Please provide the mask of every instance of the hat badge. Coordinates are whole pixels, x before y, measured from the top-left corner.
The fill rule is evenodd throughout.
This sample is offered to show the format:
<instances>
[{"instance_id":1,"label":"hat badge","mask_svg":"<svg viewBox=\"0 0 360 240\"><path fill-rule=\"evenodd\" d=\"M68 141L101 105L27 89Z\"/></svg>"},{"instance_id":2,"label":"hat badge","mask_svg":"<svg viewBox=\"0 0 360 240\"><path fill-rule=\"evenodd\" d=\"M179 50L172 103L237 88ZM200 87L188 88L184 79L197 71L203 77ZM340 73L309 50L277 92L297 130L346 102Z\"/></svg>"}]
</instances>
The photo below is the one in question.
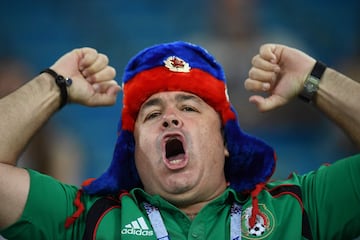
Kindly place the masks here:
<instances>
[{"instance_id":1,"label":"hat badge","mask_svg":"<svg viewBox=\"0 0 360 240\"><path fill-rule=\"evenodd\" d=\"M164 60L165 66L166 67L171 71L176 72L190 72L191 66L190 68L189 63L186 62L182 59L176 56L171 56Z\"/></svg>"}]
</instances>

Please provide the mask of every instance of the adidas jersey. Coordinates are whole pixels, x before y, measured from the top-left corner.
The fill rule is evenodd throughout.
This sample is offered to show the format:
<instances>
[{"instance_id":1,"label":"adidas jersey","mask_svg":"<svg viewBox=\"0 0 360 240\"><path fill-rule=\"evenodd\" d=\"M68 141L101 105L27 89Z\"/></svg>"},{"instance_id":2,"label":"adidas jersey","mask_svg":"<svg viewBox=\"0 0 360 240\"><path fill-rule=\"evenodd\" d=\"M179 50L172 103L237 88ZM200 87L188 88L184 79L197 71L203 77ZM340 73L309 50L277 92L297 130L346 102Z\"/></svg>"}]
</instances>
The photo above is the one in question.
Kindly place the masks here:
<instances>
[{"instance_id":1,"label":"adidas jersey","mask_svg":"<svg viewBox=\"0 0 360 240\"><path fill-rule=\"evenodd\" d=\"M141 189L133 189L130 195L121 197L121 207L115 207L107 212L96 227L96 239L144 239L148 240L157 239L142 204L144 200L159 208L166 227L171 239L179 240L186 239L230 239L230 208L234 200L242 206L242 214L241 223L242 239L304 239L302 231L305 210L307 215L313 239L352 239L360 234L360 155L356 155L345 160L341 160L330 166L322 167L318 170L302 176L293 174L290 179L283 181L278 181L267 184L265 189L258 195L259 206L262 216L258 218L254 227L250 228L248 222L252 207L250 199L237 193L231 189L227 189L223 194L203 208L193 221L172 205L159 196L150 196ZM84 233L86 213L98 198L85 195L81 198L86 211L66 230L64 226L65 219L76 211L73 201L78 189L73 186L63 184L50 177L29 170L31 178L31 185L28 200L22 216L16 223L0 232L6 239L82 239ZM296 196L285 191L277 191L286 186L296 186L301 190L302 200Z\"/></svg>"}]
</instances>

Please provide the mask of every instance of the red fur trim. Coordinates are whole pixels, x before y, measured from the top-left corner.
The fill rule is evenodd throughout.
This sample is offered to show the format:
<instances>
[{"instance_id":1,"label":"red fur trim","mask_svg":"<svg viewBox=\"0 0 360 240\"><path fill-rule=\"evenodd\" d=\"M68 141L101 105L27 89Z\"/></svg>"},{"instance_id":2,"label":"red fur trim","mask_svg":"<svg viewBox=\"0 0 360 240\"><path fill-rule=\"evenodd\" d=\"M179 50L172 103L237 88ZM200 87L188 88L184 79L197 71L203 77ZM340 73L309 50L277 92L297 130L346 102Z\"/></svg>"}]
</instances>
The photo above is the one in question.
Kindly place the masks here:
<instances>
[{"instance_id":1,"label":"red fur trim","mask_svg":"<svg viewBox=\"0 0 360 240\"><path fill-rule=\"evenodd\" d=\"M78 208L77 209L71 216L66 219L65 224L65 228L69 228L76 220L81 215L85 208L84 207L83 203L81 201L81 196L83 191L81 189L79 190L78 190L74 201L74 205Z\"/></svg>"},{"instance_id":2,"label":"red fur trim","mask_svg":"<svg viewBox=\"0 0 360 240\"><path fill-rule=\"evenodd\" d=\"M135 121L139 110L142 104L153 94L163 91L182 91L192 93L200 97L208 104L221 114L223 125L230 119L236 119L235 113L230 108L230 102L228 101L224 82L215 78L208 73L199 69L191 69L190 73L175 72L169 71L166 67L160 66L139 73L132 79L127 82L124 86L124 99L122 115L122 129L124 130L133 131Z\"/></svg>"}]
</instances>

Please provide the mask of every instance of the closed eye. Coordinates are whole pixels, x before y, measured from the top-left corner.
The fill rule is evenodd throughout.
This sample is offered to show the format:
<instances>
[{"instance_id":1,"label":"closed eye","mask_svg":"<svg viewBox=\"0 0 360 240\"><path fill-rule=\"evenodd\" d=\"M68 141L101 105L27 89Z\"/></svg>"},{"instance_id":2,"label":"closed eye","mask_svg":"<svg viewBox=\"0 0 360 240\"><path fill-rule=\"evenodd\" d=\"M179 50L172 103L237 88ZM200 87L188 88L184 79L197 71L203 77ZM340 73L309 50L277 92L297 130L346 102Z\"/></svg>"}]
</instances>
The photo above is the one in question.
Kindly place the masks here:
<instances>
[{"instance_id":1,"label":"closed eye","mask_svg":"<svg viewBox=\"0 0 360 240\"><path fill-rule=\"evenodd\" d=\"M182 111L187 112L199 112L196 108L189 106L183 106L181 109Z\"/></svg>"},{"instance_id":2,"label":"closed eye","mask_svg":"<svg viewBox=\"0 0 360 240\"><path fill-rule=\"evenodd\" d=\"M145 119L143 120L145 121L153 119L161 115L161 112L157 111L156 112L152 112L146 115Z\"/></svg>"}]
</instances>

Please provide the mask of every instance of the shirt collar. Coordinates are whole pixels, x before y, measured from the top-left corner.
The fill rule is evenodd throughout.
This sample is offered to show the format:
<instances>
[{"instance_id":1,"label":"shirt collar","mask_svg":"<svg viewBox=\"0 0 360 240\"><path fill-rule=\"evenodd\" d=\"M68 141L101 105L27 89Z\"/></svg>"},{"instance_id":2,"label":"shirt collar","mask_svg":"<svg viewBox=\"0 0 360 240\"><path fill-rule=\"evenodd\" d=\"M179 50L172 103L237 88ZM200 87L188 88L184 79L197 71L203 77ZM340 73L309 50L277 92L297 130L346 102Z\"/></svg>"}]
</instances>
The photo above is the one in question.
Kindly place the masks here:
<instances>
[{"instance_id":1,"label":"shirt collar","mask_svg":"<svg viewBox=\"0 0 360 240\"><path fill-rule=\"evenodd\" d=\"M145 201L153 205L161 208L164 207L169 207L170 203L158 195L151 195L145 192L143 189L139 188L134 188L134 189L130 191L130 193L137 205ZM229 187L218 197L209 203L210 204L221 204L228 203L231 205L234 201L242 205L248 200L249 196L247 195L242 194L238 193L233 189Z\"/></svg>"}]
</instances>

